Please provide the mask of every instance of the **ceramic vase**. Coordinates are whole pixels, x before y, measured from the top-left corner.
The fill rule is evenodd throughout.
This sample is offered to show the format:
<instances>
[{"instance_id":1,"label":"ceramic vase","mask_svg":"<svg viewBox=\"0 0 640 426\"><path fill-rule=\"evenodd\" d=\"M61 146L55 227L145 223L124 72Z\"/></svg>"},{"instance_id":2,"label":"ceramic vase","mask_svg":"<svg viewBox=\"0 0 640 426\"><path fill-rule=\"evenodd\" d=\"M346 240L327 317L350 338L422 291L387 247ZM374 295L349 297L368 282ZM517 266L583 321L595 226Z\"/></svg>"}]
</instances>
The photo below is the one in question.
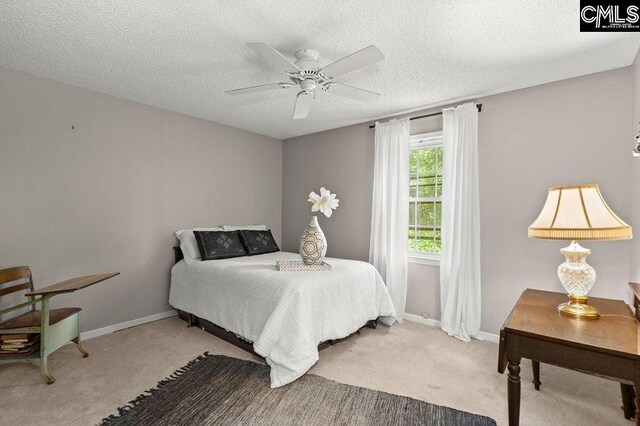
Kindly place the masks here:
<instances>
[{"instance_id":1,"label":"ceramic vase","mask_svg":"<svg viewBox=\"0 0 640 426\"><path fill-rule=\"evenodd\" d=\"M327 251L327 242L325 236L318 223L317 216L313 216L309 224L300 238L300 254L305 265L323 264L322 263Z\"/></svg>"}]
</instances>

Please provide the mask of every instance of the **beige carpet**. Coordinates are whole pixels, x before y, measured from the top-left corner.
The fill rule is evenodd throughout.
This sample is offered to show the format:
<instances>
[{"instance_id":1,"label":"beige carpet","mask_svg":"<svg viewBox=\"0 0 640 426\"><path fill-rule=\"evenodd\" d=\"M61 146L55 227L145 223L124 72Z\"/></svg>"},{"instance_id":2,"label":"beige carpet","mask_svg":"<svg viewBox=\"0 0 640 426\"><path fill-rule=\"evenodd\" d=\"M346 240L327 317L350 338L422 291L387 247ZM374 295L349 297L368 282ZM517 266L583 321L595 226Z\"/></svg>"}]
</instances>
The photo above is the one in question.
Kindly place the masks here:
<instances>
[{"instance_id":1,"label":"beige carpet","mask_svg":"<svg viewBox=\"0 0 640 426\"><path fill-rule=\"evenodd\" d=\"M96 423L197 356L205 351L258 361L250 355L198 329L185 327L185 323L174 317L86 341L85 346L92 356L83 360L74 345L65 346L50 357L50 371L57 380L53 385L45 385L36 367L28 364L0 365L0 425L88 425ZM382 326L375 330L365 329L361 333L322 351L318 362L310 372L340 382L389 392L492 417L500 424L507 424L506 376L497 373L497 344L476 341L466 344L449 337L435 328L407 322L390 328ZM618 383L545 365L541 366L542 391L537 392L532 388L530 363L523 363L521 425L579 424L584 425L632 425L622 415Z\"/></svg>"}]
</instances>

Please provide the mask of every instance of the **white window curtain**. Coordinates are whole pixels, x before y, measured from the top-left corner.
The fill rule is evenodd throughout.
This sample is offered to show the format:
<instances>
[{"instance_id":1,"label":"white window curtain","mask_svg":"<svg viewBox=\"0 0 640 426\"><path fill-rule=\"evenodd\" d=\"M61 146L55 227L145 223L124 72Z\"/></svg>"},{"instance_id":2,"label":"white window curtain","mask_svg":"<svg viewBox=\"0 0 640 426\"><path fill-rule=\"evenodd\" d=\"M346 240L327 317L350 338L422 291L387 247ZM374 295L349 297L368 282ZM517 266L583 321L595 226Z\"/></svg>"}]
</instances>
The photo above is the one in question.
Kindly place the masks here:
<instances>
[{"instance_id":1,"label":"white window curtain","mask_svg":"<svg viewBox=\"0 0 640 426\"><path fill-rule=\"evenodd\" d=\"M468 103L455 108L443 109L443 185L442 208L442 250L440 270L441 304L441 328L448 334L466 342L472 337L477 337L480 330L481 314L480 228L478 154L478 112L475 103Z\"/></svg>"},{"instance_id":2,"label":"white window curtain","mask_svg":"<svg viewBox=\"0 0 640 426\"><path fill-rule=\"evenodd\" d=\"M386 284L395 308L397 321L402 321L405 307L407 283L407 261L409 202L409 166L410 126L408 118L381 123L376 123L375 133L374 177L369 261L380 273Z\"/></svg>"}]
</instances>

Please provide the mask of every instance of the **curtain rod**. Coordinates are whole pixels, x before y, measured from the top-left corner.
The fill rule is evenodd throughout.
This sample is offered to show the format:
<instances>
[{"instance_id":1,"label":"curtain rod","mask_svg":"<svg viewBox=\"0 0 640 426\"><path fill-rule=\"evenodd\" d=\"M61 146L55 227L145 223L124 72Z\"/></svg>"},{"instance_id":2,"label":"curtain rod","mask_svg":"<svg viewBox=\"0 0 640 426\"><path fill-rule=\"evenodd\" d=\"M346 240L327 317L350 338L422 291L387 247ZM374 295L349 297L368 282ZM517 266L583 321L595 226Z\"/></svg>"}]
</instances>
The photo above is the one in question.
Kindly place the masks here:
<instances>
[{"instance_id":1,"label":"curtain rod","mask_svg":"<svg viewBox=\"0 0 640 426\"><path fill-rule=\"evenodd\" d=\"M443 115L442 111L434 113L413 117L409 118L410 121L434 116ZM480 103L481 104L476 104L476 106L479 112L483 111L482 110L482 104ZM371 129L375 128L375 124L369 126L370 130Z\"/></svg>"}]
</instances>

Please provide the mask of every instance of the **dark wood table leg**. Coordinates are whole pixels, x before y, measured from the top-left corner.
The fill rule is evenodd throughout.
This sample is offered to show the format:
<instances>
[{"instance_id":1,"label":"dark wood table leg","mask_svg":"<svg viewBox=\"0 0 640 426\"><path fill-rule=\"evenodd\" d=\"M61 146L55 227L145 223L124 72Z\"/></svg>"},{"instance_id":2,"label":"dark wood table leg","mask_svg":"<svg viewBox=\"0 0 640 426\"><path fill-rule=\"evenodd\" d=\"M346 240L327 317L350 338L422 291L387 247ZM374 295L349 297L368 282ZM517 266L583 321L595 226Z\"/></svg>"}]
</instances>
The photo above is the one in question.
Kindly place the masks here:
<instances>
[{"instance_id":1,"label":"dark wood table leg","mask_svg":"<svg viewBox=\"0 0 640 426\"><path fill-rule=\"evenodd\" d=\"M520 360L510 360L508 362L508 408L509 426L519 426L520 400L521 389L520 370Z\"/></svg>"},{"instance_id":2,"label":"dark wood table leg","mask_svg":"<svg viewBox=\"0 0 640 426\"><path fill-rule=\"evenodd\" d=\"M635 406L634 402L635 394L633 386L621 383L620 385L621 389L622 400L623 404L622 407L624 414L625 419L629 420L635 417Z\"/></svg>"},{"instance_id":3,"label":"dark wood table leg","mask_svg":"<svg viewBox=\"0 0 640 426\"><path fill-rule=\"evenodd\" d=\"M533 360L530 362L532 363L533 377L533 381L532 381L536 390L540 390L540 384L541 386L540 377L540 365L539 361Z\"/></svg>"}]
</instances>

